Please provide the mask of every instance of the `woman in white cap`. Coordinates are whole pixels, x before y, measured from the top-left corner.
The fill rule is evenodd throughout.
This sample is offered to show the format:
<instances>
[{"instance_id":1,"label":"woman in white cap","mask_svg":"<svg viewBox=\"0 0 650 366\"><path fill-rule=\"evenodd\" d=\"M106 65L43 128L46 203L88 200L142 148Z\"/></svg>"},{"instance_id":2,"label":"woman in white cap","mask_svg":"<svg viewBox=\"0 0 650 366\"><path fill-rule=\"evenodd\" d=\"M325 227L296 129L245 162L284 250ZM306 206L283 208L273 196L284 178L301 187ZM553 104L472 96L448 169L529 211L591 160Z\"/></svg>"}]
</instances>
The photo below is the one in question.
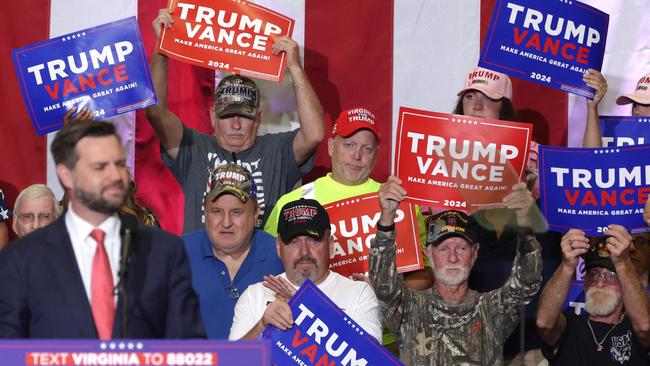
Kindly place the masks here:
<instances>
[{"instance_id":1,"label":"woman in white cap","mask_svg":"<svg viewBox=\"0 0 650 366\"><path fill-rule=\"evenodd\" d=\"M480 67L476 67L467 74L463 89L457 93L458 99L453 113L475 117L513 121L515 116L515 111L512 101L512 83L510 79L507 75Z\"/></svg>"},{"instance_id":2,"label":"woman in white cap","mask_svg":"<svg viewBox=\"0 0 650 366\"><path fill-rule=\"evenodd\" d=\"M463 89L457 93L459 97L453 113L468 116L511 121L515 121L515 110L512 100L513 93L511 80L507 75L477 66L467 74ZM588 113L586 126L583 139L583 147L601 147L601 136L599 123L598 106L607 89L607 82L600 72L594 69L589 69L583 76L583 80L587 85L595 90L593 99L586 99ZM537 155L537 143L533 141L531 145L531 154L534 150L535 160Z\"/></svg>"},{"instance_id":3,"label":"woman in white cap","mask_svg":"<svg viewBox=\"0 0 650 366\"><path fill-rule=\"evenodd\" d=\"M646 73L638 82L634 93L620 96L616 100L617 105L623 105L632 104L632 116L650 116L650 73Z\"/></svg>"}]
</instances>

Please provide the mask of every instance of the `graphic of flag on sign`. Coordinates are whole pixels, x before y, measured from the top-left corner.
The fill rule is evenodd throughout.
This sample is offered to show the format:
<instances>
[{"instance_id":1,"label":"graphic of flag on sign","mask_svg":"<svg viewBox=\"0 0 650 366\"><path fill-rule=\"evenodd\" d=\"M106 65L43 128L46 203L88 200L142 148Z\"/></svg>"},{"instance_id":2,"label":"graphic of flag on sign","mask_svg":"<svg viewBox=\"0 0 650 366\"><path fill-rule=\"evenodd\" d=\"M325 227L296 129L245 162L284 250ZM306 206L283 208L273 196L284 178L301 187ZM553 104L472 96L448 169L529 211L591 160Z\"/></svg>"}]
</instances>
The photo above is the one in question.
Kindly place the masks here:
<instances>
[{"instance_id":1,"label":"graphic of flag on sign","mask_svg":"<svg viewBox=\"0 0 650 366\"><path fill-rule=\"evenodd\" d=\"M174 22L171 29L163 29L158 47L160 52L181 61L196 65L274 81L282 81L286 54L273 55L271 51L274 40L280 36L292 36L294 20L256 4L243 1L182 0L172 0L169 6Z\"/></svg>"},{"instance_id":2,"label":"graphic of flag on sign","mask_svg":"<svg viewBox=\"0 0 650 366\"><path fill-rule=\"evenodd\" d=\"M3 191L0 188L0 222L7 220L8 220L11 213L6 202Z\"/></svg>"}]
</instances>

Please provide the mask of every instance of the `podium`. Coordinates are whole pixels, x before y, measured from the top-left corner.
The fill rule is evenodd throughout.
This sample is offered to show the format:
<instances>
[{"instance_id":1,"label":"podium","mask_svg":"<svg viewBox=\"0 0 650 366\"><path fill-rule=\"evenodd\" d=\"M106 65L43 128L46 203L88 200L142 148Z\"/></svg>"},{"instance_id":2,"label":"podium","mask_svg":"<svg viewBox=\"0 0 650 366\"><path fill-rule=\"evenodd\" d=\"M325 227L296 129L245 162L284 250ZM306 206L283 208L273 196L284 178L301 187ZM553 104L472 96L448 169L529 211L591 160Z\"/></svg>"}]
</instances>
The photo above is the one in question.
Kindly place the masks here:
<instances>
[{"instance_id":1,"label":"podium","mask_svg":"<svg viewBox=\"0 0 650 366\"><path fill-rule=\"evenodd\" d=\"M177 366L189 365L204 366L229 366L254 365L271 366L270 340L229 342L225 341L191 340L112 340L108 341L88 340L12 340L10 341L0 341L0 359L3 365L27 365L40 366L63 365L86 366L129 366L133 365L156 366L170 365Z\"/></svg>"}]
</instances>

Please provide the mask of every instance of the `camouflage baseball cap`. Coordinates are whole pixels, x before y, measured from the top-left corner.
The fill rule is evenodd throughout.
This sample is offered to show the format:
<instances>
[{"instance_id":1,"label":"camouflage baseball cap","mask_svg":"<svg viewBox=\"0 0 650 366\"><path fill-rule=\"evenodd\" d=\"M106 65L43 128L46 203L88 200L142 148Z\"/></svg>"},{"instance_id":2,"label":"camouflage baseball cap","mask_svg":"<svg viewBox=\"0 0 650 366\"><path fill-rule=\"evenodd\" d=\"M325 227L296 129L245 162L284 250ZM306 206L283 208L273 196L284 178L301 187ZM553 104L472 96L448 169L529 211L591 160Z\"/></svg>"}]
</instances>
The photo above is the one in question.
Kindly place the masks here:
<instances>
[{"instance_id":1,"label":"camouflage baseball cap","mask_svg":"<svg viewBox=\"0 0 650 366\"><path fill-rule=\"evenodd\" d=\"M260 94L259 89L256 84L252 79L238 75L229 75L221 80L216 89L215 96L215 110L216 114L219 118L223 118L235 115L239 115L253 119L256 118L259 106L259 98Z\"/></svg>"},{"instance_id":2,"label":"camouflage baseball cap","mask_svg":"<svg viewBox=\"0 0 650 366\"><path fill-rule=\"evenodd\" d=\"M428 217L426 221L426 227L428 228L427 241L427 246L432 245L437 246L445 239L451 237L460 237L466 240L471 244L477 243L477 239L475 238L472 230L469 216L463 212L455 210L447 210Z\"/></svg>"},{"instance_id":3,"label":"camouflage baseball cap","mask_svg":"<svg viewBox=\"0 0 650 366\"><path fill-rule=\"evenodd\" d=\"M234 163L229 163L218 167L213 170L210 176L210 189L206 196L206 202L214 201L219 195L226 193L231 194L239 198L242 202L246 202L250 198L256 196L256 187L251 174L247 169Z\"/></svg>"}]
</instances>

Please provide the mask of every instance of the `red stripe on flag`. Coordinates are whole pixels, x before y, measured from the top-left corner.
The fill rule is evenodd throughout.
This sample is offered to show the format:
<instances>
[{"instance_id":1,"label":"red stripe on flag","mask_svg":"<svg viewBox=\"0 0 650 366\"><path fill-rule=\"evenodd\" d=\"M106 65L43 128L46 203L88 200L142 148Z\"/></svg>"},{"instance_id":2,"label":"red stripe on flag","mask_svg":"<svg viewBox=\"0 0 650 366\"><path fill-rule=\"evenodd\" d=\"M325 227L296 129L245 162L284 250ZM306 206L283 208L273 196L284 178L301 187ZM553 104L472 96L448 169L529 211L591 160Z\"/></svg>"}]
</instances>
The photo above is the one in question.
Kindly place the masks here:
<instances>
[{"instance_id":1,"label":"red stripe on flag","mask_svg":"<svg viewBox=\"0 0 650 366\"><path fill-rule=\"evenodd\" d=\"M8 204L12 207L18 192L29 185L36 183L46 183L46 143L45 137L37 136L21 94L12 59L11 50L20 47L41 41L49 38L49 32L50 4L48 0L15 1L3 8L2 32L0 32L0 67L3 71L3 84L0 90L0 109L3 113L2 127L0 127L0 187L5 194Z\"/></svg>"},{"instance_id":2,"label":"red stripe on flag","mask_svg":"<svg viewBox=\"0 0 650 366\"><path fill-rule=\"evenodd\" d=\"M145 117L143 111L139 110L136 115L136 152L135 161L136 180L138 187L138 201L153 211L160 221L163 228L173 233L181 234L183 225L184 197L180 186L169 170L165 167L160 158L160 143L151 126ZM169 85L169 91L168 102L170 110L177 114L186 125L206 133L212 134L213 130L210 123L209 111L212 106L212 95L214 88L214 79L215 75L213 70L196 67L170 60ZM138 21L149 58L154 50L154 35L152 25L153 19L157 16L159 9L166 7L167 1L138 1Z\"/></svg>"},{"instance_id":3,"label":"red stripe on flag","mask_svg":"<svg viewBox=\"0 0 650 366\"><path fill-rule=\"evenodd\" d=\"M542 144L557 146L566 146L568 134L568 98L567 93L546 87L511 76L513 87L513 103L517 111L517 121L534 123L533 139ZM489 26L496 0L481 0L481 46L485 39Z\"/></svg>"},{"instance_id":4,"label":"red stripe on flag","mask_svg":"<svg viewBox=\"0 0 650 366\"><path fill-rule=\"evenodd\" d=\"M329 1L307 1L305 12L305 69L326 112L326 130L329 136L334 121L342 109L357 106L365 106L375 114L381 129L382 141L372 177L383 182L390 172L392 92L393 42L393 2L388 0L331 0ZM306 180L318 178L330 170L330 160L327 150L327 138L318 148L315 168Z\"/></svg>"}]
</instances>

